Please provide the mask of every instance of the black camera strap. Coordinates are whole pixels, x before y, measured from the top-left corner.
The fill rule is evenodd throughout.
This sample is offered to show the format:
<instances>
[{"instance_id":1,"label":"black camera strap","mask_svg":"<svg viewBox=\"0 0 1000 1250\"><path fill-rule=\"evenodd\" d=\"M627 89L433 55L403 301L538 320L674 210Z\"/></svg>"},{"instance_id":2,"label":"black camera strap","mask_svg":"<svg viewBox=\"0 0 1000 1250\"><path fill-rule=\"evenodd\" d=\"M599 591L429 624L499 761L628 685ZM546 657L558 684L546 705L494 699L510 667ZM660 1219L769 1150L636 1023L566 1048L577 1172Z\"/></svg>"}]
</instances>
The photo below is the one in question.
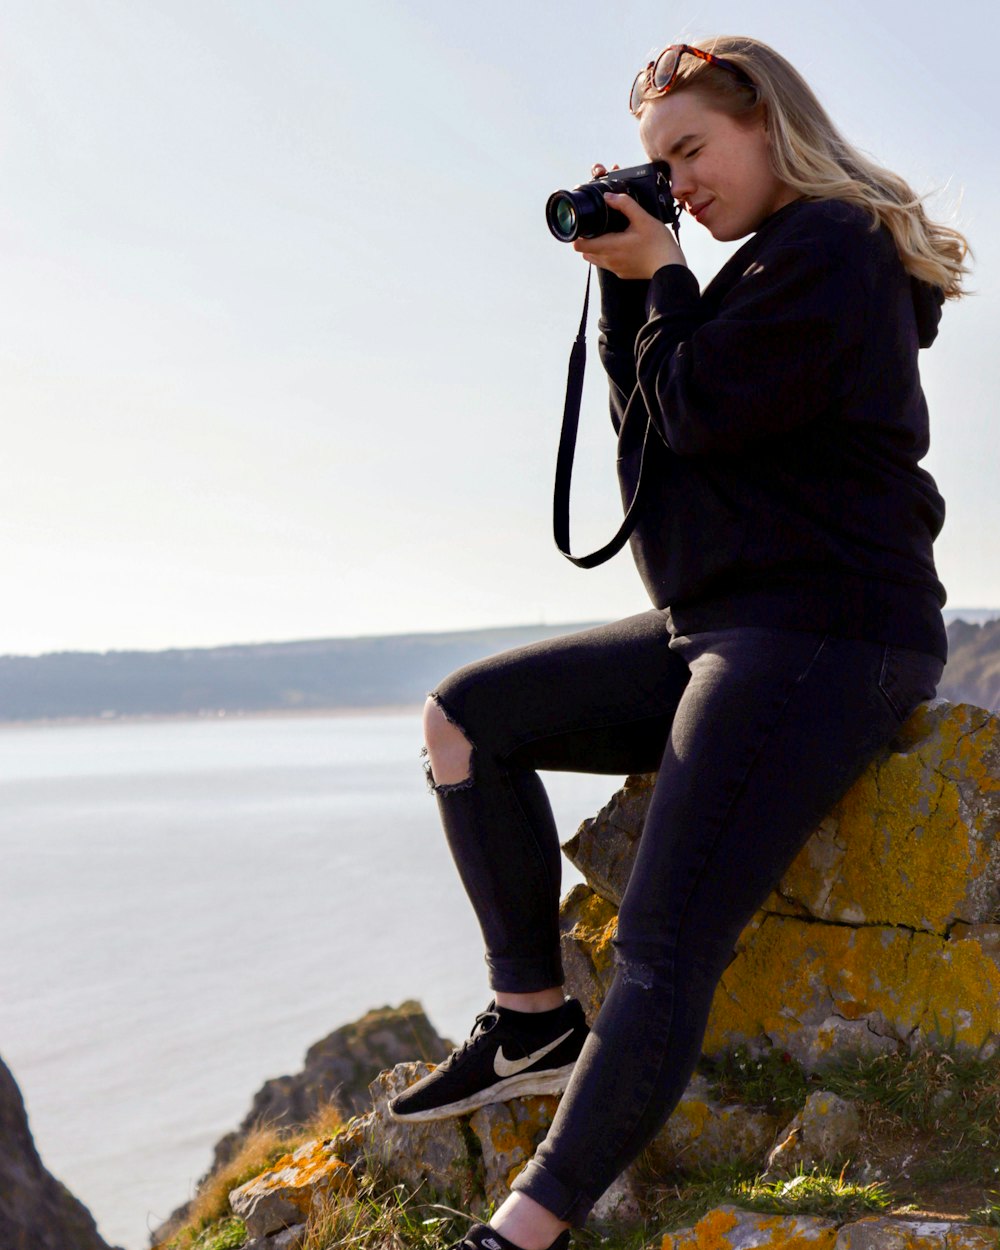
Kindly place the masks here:
<instances>
[{"instance_id":1,"label":"black camera strap","mask_svg":"<svg viewBox=\"0 0 1000 1250\"><path fill-rule=\"evenodd\" d=\"M620 551L632 533L639 518L639 507L648 442L652 428L652 419L644 405L632 404L626 412L620 436L624 435L625 425L633 413L647 416L635 490L626 510L622 524L611 540L599 549L585 556L573 556L570 551L570 503L571 483L586 362L586 335L592 266L588 266L586 291L579 331L570 353L566 396L557 457L553 507L554 538L559 551L576 566L589 569L604 563Z\"/></svg>"}]
</instances>

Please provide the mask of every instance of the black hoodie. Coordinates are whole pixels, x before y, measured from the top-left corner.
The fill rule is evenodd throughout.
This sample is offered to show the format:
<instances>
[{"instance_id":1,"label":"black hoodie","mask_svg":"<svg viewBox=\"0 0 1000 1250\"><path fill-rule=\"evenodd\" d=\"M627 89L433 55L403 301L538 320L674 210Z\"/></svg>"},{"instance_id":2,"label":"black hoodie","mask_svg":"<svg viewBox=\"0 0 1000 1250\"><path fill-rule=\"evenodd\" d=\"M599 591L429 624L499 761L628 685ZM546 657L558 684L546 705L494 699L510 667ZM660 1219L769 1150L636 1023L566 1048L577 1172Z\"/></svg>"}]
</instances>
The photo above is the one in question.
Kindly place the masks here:
<instances>
[{"instance_id":1,"label":"black hoodie","mask_svg":"<svg viewBox=\"0 0 1000 1250\"><path fill-rule=\"evenodd\" d=\"M942 292L907 276L885 227L873 228L866 212L840 201L797 201L772 214L702 292L686 266L664 266L648 281L622 281L602 270L601 356L611 382L611 414L619 435L619 474L624 499L631 498L636 484L643 431L651 414L655 435L648 440L640 520L631 540L634 559L654 605L669 609L675 633L753 624L819 631L910 647L946 658L947 644L940 610L946 598L935 571L931 544L943 524L944 505L931 476L918 465L929 447L928 417L917 368L918 349L934 341L941 312Z\"/></svg>"}]
</instances>

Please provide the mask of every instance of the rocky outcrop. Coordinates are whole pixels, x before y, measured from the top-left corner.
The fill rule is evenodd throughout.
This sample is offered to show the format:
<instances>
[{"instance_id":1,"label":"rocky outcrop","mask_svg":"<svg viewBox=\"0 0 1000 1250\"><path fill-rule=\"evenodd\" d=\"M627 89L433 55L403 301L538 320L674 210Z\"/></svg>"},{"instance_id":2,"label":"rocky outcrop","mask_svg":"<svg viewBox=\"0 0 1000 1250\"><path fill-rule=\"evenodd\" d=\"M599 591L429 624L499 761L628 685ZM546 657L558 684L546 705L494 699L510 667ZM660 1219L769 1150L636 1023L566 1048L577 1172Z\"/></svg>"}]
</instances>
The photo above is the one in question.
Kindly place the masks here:
<instances>
[{"instance_id":1,"label":"rocky outcrop","mask_svg":"<svg viewBox=\"0 0 1000 1250\"><path fill-rule=\"evenodd\" d=\"M369 1011L356 1022L339 1027L307 1050L302 1071L268 1080L255 1095L251 1108L238 1129L216 1144L212 1170L231 1159L248 1133L261 1124L273 1125L283 1131L302 1127L322 1107L334 1105L346 1119L371 1109L370 1084L380 1072L416 1057L429 1064L444 1060L452 1044L438 1035L418 1002L408 1000L396 1008L387 1006Z\"/></svg>"},{"instance_id":2,"label":"rocky outcrop","mask_svg":"<svg viewBox=\"0 0 1000 1250\"><path fill-rule=\"evenodd\" d=\"M111 1250L99 1234L94 1220L87 1208L45 1169L34 1145L21 1095L14 1078L0 1059L0 1250Z\"/></svg>"},{"instance_id":3,"label":"rocky outcrop","mask_svg":"<svg viewBox=\"0 0 1000 1250\"><path fill-rule=\"evenodd\" d=\"M239 1128L225 1135L215 1146L212 1165L196 1186L197 1192L221 1168L235 1156L251 1131L267 1124L286 1134L304 1127L319 1110L333 1105L345 1120L372 1108L369 1086L379 1074L419 1055L427 1062L440 1062L451 1049L451 1043L437 1034L419 1003L409 999L397 1008L386 1006L372 1010L356 1021L339 1027L308 1049L301 1072L270 1079L261 1087ZM166 1241L184 1224L192 1205L190 1201L177 1208L150 1236L153 1246Z\"/></svg>"},{"instance_id":4,"label":"rocky outcrop","mask_svg":"<svg viewBox=\"0 0 1000 1250\"><path fill-rule=\"evenodd\" d=\"M954 702L968 702L1000 712L1000 619L977 624L958 619L948 625L948 660L938 690L938 694Z\"/></svg>"},{"instance_id":5,"label":"rocky outcrop","mask_svg":"<svg viewBox=\"0 0 1000 1250\"><path fill-rule=\"evenodd\" d=\"M827 816L743 934L715 997L703 1049L717 1055L743 1042L756 1052L777 1045L814 1071L835 1051L850 1047L871 1050L914 1047L923 1039L943 1038L988 1056L1000 1041L1000 720L982 709L939 701L918 708L892 744ZM611 955L616 910L630 871L654 778L634 777L593 821L586 822L564 849L588 880L569 895L563 906L564 949L570 986L591 1013L600 1004L613 974Z\"/></svg>"}]
</instances>

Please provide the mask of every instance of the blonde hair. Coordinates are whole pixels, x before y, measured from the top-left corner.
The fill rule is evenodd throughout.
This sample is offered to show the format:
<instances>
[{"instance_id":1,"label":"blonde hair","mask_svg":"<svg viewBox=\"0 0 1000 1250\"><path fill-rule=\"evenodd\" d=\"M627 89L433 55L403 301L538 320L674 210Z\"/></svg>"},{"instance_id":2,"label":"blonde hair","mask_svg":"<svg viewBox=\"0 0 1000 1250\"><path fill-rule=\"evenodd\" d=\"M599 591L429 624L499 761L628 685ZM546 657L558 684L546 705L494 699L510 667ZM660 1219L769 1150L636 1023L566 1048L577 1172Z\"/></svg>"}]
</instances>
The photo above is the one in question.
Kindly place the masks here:
<instances>
[{"instance_id":1,"label":"blonde hair","mask_svg":"<svg viewBox=\"0 0 1000 1250\"><path fill-rule=\"evenodd\" d=\"M819 200L837 199L857 205L870 213L873 230L883 223L891 233L904 268L914 277L941 288L947 299L963 296L962 279L969 272L965 260L971 253L966 239L959 231L932 220L924 210L923 201L901 177L881 167L845 141L804 79L787 61L765 43L746 37L718 37L698 46L742 69L751 81L690 55L681 57L671 92L697 89L718 110L741 120L763 119L768 131L772 170L777 177L804 198Z\"/></svg>"}]
</instances>

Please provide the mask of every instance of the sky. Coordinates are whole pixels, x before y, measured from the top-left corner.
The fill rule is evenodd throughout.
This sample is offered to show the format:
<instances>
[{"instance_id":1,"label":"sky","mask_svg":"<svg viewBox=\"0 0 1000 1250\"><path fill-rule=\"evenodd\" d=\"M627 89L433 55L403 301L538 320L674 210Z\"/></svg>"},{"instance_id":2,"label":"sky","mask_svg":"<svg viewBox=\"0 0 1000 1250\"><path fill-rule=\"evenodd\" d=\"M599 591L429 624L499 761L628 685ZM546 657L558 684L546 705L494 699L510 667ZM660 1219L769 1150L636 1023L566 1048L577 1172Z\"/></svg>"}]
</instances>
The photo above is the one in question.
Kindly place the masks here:
<instances>
[{"instance_id":1,"label":"sky","mask_svg":"<svg viewBox=\"0 0 1000 1250\"><path fill-rule=\"evenodd\" d=\"M948 305L938 343L920 359L933 427L928 467L947 500L948 518L935 552L951 606L1000 606L1000 520L994 399L1000 392L1000 167L992 70L976 58L996 45L1000 17L988 0L851 0L816 6L778 0L482 5L454 0L5 0L0 47L0 389L4 426L0 503L0 654L143 649L611 619L649 606L626 551L600 570L580 571L558 555L551 538L551 491L568 356L582 305L585 264L546 232L543 208L549 192L587 180L592 162L632 164L644 158L626 100L634 73L663 45L723 33L752 35L772 44L805 75L847 138L929 195L930 211L966 232L975 251L974 296ZM611 431L593 327L572 517L575 549L601 544L620 519ZM681 229L687 259L703 286L732 252L689 219Z\"/></svg>"}]
</instances>

